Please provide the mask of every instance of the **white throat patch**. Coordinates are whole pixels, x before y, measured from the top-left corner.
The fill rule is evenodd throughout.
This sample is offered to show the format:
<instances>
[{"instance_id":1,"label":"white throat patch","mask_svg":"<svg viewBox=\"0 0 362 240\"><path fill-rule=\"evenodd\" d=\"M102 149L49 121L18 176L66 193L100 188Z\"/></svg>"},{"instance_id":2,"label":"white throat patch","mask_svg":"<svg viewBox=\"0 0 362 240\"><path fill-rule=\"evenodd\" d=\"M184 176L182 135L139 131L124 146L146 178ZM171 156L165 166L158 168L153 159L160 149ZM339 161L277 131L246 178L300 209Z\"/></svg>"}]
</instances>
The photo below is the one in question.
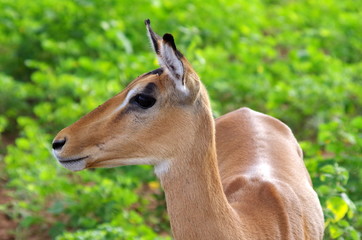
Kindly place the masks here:
<instances>
[{"instance_id":1,"label":"white throat patch","mask_svg":"<svg viewBox=\"0 0 362 240\"><path fill-rule=\"evenodd\" d=\"M158 162L160 163L155 164L154 169L154 171L157 177L159 178L163 176L164 174L168 172L170 168L170 164L171 164L169 160L164 160L162 161Z\"/></svg>"}]
</instances>

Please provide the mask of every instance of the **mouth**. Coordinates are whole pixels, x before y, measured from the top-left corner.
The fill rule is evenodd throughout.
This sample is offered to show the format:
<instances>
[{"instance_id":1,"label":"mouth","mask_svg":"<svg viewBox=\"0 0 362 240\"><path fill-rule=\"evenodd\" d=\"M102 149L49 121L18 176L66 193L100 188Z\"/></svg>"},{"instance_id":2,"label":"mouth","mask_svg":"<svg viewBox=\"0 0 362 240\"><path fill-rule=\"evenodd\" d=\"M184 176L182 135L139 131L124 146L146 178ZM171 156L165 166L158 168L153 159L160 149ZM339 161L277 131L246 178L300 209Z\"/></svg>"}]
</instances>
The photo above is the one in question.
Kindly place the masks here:
<instances>
[{"instance_id":1,"label":"mouth","mask_svg":"<svg viewBox=\"0 0 362 240\"><path fill-rule=\"evenodd\" d=\"M64 159L58 158L58 161L62 164L66 164L78 162L87 158L89 157L87 156L84 157L72 159Z\"/></svg>"},{"instance_id":2,"label":"mouth","mask_svg":"<svg viewBox=\"0 0 362 240\"><path fill-rule=\"evenodd\" d=\"M61 165L69 170L74 171L78 171L82 170L86 168L86 163L85 159L86 159L90 156L86 156L84 157L76 158L64 159L57 157L58 161Z\"/></svg>"}]
</instances>

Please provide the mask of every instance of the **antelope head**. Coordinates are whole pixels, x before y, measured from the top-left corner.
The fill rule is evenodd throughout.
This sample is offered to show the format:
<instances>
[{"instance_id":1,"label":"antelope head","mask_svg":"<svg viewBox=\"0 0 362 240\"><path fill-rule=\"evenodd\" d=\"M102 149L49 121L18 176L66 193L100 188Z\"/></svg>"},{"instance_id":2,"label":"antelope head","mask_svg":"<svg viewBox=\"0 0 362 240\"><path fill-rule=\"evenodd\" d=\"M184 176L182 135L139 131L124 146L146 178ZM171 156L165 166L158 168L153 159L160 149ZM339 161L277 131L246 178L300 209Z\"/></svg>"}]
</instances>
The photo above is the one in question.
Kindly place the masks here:
<instances>
[{"instance_id":1,"label":"antelope head","mask_svg":"<svg viewBox=\"0 0 362 240\"><path fill-rule=\"evenodd\" d=\"M53 153L61 165L72 171L78 171L86 168L111 167L140 164L162 165L166 162L171 163L177 156L188 151L200 135L200 128L205 128L205 118L209 124L213 124L207 93L194 70L186 59L177 49L172 34L166 34L161 37L154 33L150 26L150 20L145 21L149 38L160 64L160 68L144 74L135 79L121 92L71 125L60 131L52 142Z\"/></svg>"}]
</instances>

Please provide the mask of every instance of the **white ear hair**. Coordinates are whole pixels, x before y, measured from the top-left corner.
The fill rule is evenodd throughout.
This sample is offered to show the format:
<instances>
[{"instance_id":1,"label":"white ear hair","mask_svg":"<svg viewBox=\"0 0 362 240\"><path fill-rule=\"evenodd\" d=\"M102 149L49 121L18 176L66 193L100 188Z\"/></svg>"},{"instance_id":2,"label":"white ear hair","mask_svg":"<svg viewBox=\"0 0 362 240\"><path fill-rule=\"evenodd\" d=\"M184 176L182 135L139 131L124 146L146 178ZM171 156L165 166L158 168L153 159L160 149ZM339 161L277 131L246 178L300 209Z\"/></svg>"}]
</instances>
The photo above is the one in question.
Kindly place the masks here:
<instances>
[{"instance_id":1,"label":"white ear hair","mask_svg":"<svg viewBox=\"0 0 362 240\"><path fill-rule=\"evenodd\" d=\"M152 47L157 55L158 57L159 53L159 47L160 43L158 43L162 40L160 36L159 36L154 32L153 31L150 25L150 20L146 18L145 23L147 31L147 34L150 41Z\"/></svg>"},{"instance_id":2,"label":"white ear hair","mask_svg":"<svg viewBox=\"0 0 362 240\"><path fill-rule=\"evenodd\" d=\"M174 49L167 42L163 42L163 44L161 44L160 53L158 56L159 61L161 66L166 70L170 77L174 82L176 86L177 89L185 93L188 93L187 89L184 82L184 68L183 64L181 60Z\"/></svg>"},{"instance_id":3,"label":"white ear hair","mask_svg":"<svg viewBox=\"0 0 362 240\"><path fill-rule=\"evenodd\" d=\"M155 33L153 31L150 25L150 21L148 18L145 22L149 39L153 48L156 53L160 66L164 69L171 79L175 84L176 88L177 89L182 92L186 95L188 94L188 90L185 85L184 78L185 70L182 61L182 54L178 51L174 42L174 39L172 35L167 33L162 38Z\"/></svg>"}]
</instances>

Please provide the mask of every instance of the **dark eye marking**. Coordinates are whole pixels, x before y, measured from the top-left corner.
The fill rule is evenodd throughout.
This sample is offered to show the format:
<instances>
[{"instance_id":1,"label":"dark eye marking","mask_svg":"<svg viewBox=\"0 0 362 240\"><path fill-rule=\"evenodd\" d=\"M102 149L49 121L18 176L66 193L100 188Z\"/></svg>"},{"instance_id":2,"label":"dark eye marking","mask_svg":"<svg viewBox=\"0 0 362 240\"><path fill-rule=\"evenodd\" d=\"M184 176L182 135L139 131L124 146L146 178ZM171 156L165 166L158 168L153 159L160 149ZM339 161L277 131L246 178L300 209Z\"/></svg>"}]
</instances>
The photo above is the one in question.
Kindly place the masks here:
<instances>
[{"instance_id":1,"label":"dark eye marking","mask_svg":"<svg viewBox=\"0 0 362 240\"><path fill-rule=\"evenodd\" d=\"M159 69L156 69L145 74L144 76L151 75L155 75L156 74L160 76L163 72L164 70L161 68L157 68Z\"/></svg>"},{"instance_id":2,"label":"dark eye marking","mask_svg":"<svg viewBox=\"0 0 362 240\"><path fill-rule=\"evenodd\" d=\"M133 104L134 104L142 108L142 109L146 109L150 108L156 103L156 99L153 97L149 95L144 94L142 93L143 94L138 94L132 98L130 99L130 103Z\"/></svg>"},{"instance_id":3,"label":"dark eye marking","mask_svg":"<svg viewBox=\"0 0 362 240\"><path fill-rule=\"evenodd\" d=\"M154 93L157 87L155 83L151 82L150 84L149 82L143 90L142 93L146 95L150 95Z\"/></svg>"}]
</instances>

